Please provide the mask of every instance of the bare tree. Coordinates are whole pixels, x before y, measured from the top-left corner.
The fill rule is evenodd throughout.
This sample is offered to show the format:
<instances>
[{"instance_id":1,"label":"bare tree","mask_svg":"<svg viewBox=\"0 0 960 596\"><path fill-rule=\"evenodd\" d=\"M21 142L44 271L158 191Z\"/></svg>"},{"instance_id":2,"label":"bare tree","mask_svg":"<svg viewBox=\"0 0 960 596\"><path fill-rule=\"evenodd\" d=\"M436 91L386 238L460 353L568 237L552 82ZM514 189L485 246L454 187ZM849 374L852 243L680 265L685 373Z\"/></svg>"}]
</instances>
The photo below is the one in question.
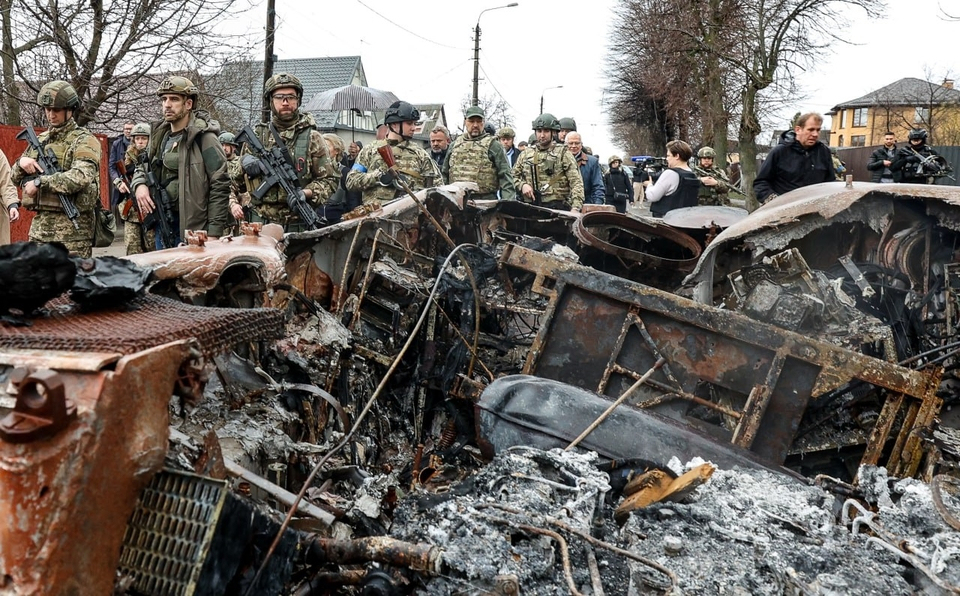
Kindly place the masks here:
<instances>
[{"instance_id":1,"label":"bare tree","mask_svg":"<svg viewBox=\"0 0 960 596\"><path fill-rule=\"evenodd\" d=\"M510 112L509 106L501 96L481 95L478 99L478 106L484 110L485 118L485 122L491 124L497 129L506 126L512 126L514 121L513 115ZM464 114L468 108L472 103L472 96L468 95L460 101L460 115ZM462 123L456 125L462 129Z\"/></svg>"},{"instance_id":2,"label":"bare tree","mask_svg":"<svg viewBox=\"0 0 960 596\"><path fill-rule=\"evenodd\" d=\"M629 0L619 9L617 21L623 23L615 34L619 52L612 57L615 63L620 53L639 57L633 68L652 72L642 75L642 84L627 86L635 95L641 88L649 99L662 102L666 116L677 123L676 133L696 142L698 131L717 146L725 133L724 116L718 114L722 103L727 118L739 113L737 133L745 189L750 191L756 174L757 141L765 114L772 102L788 97L796 102L794 74L812 65L819 56L828 51L830 42L843 42L834 32L833 24L841 21L840 9L854 7L874 17L884 0ZM748 207L754 208L757 204L751 195Z\"/></svg>"},{"instance_id":3,"label":"bare tree","mask_svg":"<svg viewBox=\"0 0 960 596\"><path fill-rule=\"evenodd\" d=\"M32 103L40 86L50 79L59 78L71 82L83 100L83 109L76 117L80 124L94 124L134 116L126 111L142 93L144 78L164 71L197 72L206 64L220 64L228 56L257 42L226 33L216 26L225 19L249 9L244 0L88 0L84 2L59 2L55 0L1 0L3 41L2 67L8 123L19 122L19 110L13 103Z\"/></svg>"}]
</instances>

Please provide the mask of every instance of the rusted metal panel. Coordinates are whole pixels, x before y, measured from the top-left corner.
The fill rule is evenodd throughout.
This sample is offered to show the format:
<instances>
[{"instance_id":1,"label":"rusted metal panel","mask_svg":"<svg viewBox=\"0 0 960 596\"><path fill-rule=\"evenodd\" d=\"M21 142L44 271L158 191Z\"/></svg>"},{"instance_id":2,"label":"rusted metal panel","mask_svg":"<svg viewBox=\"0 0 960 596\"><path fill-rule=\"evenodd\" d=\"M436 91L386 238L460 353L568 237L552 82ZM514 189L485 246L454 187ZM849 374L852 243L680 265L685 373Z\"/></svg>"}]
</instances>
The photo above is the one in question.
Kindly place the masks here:
<instances>
[{"instance_id":1,"label":"rusted metal panel","mask_svg":"<svg viewBox=\"0 0 960 596\"><path fill-rule=\"evenodd\" d=\"M66 593L83 594L108 594L112 592L123 533L139 493L162 464L167 448L168 404L179 367L191 355L188 341L178 341L124 357L113 370L90 372L59 372L66 398L76 406L76 419L52 437L16 444L0 440L0 518L0 574L5 575L4 593L23 594Z\"/></svg>"},{"instance_id":2,"label":"rusted metal panel","mask_svg":"<svg viewBox=\"0 0 960 596\"><path fill-rule=\"evenodd\" d=\"M517 267L556 281L553 296L523 371L588 389L600 386L607 395L618 396L633 380L624 374L618 383L615 365L631 371L646 370L660 353L667 359L669 371L658 371L656 380L640 392L639 405L670 391L693 393L703 382L753 401L739 421L738 441L768 461L779 463L784 461L809 400L857 379L905 395L923 405L924 416L915 415L917 424L931 420L930 413L940 411L928 398L939 379L940 371L914 371L750 319L738 313L716 309L659 290L514 246L503 254L501 262L508 267ZM867 453L877 457L893 429L894 413L884 418L890 424L879 424ZM629 316L636 316L642 323L634 337L621 337ZM918 444L909 442L910 474L916 470ZM683 417L684 408L661 410L664 414ZM915 426L905 423L901 433L905 438ZM897 447L907 450L906 437ZM730 432L714 428L722 437ZM686 418L693 425L703 422ZM646 340L641 329L650 335Z\"/></svg>"}]
</instances>

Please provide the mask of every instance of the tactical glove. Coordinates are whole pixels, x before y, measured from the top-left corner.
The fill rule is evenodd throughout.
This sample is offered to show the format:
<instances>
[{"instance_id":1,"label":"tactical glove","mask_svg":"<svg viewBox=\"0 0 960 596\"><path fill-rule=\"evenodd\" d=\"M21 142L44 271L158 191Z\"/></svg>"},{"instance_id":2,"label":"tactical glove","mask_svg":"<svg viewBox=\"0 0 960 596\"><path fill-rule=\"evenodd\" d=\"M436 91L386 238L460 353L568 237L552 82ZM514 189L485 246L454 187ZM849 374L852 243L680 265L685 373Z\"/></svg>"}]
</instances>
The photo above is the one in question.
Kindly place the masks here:
<instances>
[{"instance_id":1,"label":"tactical glove","mask_svg":"<svg viewBox=\"0 0 960 596\"><path fill-rule=\"evenodd\" d=\"M241 167L244 172L249 178L254 179L265 177L265 171L259 159L253 155L247 154L249 155L244 155L241 161Z\"/></svg>"},{"instance_id":2,"label":"tactical glove","mask_svg":"<svg viewBox=\"0 0 960 596\"><path fill-rule=\"evenodd\" d=\"M392 170L387 170L380 174L379 183L383 186L396 186L394 182L398 179L396 175Z\"/></svg>"}]
</instances>

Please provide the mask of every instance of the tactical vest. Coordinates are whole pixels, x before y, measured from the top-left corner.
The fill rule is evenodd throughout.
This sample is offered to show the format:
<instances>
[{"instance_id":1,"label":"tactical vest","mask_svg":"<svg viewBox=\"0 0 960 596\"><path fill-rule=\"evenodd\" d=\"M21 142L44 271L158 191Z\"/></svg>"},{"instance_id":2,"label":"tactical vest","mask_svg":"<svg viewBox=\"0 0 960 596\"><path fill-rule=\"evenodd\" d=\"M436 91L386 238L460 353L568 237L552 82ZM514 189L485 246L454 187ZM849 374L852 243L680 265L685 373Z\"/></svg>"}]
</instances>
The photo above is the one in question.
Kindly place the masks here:
<instances>
[{"instance_id":1,"label":"tactical vest","mask_svg":"<svg viewBox=\"0 0 960 596\"><path fill-rule=\"evenodd\" d=\"M449 182L467 181L477 183L481 195L495 193L499 188L496 171L489 157L490 144L497 141L492 137L485 135L475 139L467 138L467 135L461 135L454 144L449 158L450 162Z\"/></svg>"},{"instance_id":2,"label":"tactical vest","mask_svg":"<svg viewBox=\"0 0 960 596\"><path fill-rule=\"evenodd\" d=\"M302 189L312 180L311 161L309 152L312 132L315 128L307 126L294 129L293 138L289 139L284 136L289 130L279 131L292 158L294 169L297 175ZM254 206L265 204L286 204L286 195L282 191L279 184L275 184L261 199L251 198ZM257 127L257 135L264 147L269 150L276 145L275 140L268 126L260 123Z\"/></svg>"},{"instance_id":3,"label":"tactical vest","mask_svg":"<svg viewBox=\"0 0 960 596\"><path fill-rule=\"evenodd\" d=\"M562 168L562 153L566 148L560 145L554 145L545 151L538 148L534 149L533 163L537 169L538 179L544 197L568 199L571 191L569 181Z\"/></svg>"},{"instance_id":4,"label":"tactical vest","mask_svg":"<svg viewBox=\"0 0 960 596\"><path fill-rule=\"evenodd\" d=\"M710 187L701 183L698 194L698 204L706 206L721 206L725 204L724 197L720 197L720 194L716 186ZM727 181L716 168L700 168L705 175L712 177L719 182L725 182Z\"/></svg>"},{"instance_id":5,"label":"tactical vest","mask_svg":"<svg viewBox=\"0 0 960 596\"><path fill-rule=\"evenodd\" d=\"M680 178L678 187L675 191L663 197L658 201L651 203L651 214L655 217L662 217L669 211L680 208L696 206L697 202L698 192L701 185L699 179L694 172L680 168L670 168L670 170L676 172Z\"/></svg>"},{"instance_id":6,"label":"tactical vest","mask_svg":"<svg viewBox=\"0 0 960 596\"><path fill-rule=\"evenodd\" d=\"M171 135L167 135L161 141L159 147L161 154L157 160L159 173L159 184L163 186L169 196L172 210L179 211L179 153L181 144L185 136L185 131L181 131L177 140L173 143L169 149L164 151Z\"/></svg>"},{"instance_id":7,"label":"tactical vest","mask_svg":"<svg viewBox=\"0 0 960 596\"><path fill-rule=\"evenodd\" d=\"M75 129L59 138L48 142L50 133L45 133L46 137L39 139L46 153L53 152L61 172L70 169L73 159L73 146L79 140L82 132ZM22 196L24 208L36 211L62 211L57 193L41 190L35 198L28 197L24 192Z\"/></svg>"}]
</instances>

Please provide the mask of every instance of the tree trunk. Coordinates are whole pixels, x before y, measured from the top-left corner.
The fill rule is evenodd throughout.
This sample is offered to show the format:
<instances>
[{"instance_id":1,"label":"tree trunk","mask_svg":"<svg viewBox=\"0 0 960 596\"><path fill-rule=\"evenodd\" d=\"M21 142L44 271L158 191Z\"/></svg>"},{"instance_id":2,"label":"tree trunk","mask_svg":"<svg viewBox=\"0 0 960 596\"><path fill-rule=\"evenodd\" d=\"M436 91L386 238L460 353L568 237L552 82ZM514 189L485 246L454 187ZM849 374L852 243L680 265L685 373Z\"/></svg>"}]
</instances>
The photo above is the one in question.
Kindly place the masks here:
<instances>
[{"instance_id":1,"label":"tree trunk","mask_svg":"<svg viewBox=\"0 0 960 596\"><path fill-rule=\"evenodd\" d=\"M756 139L760 130L756 101L758 90L754 85L747 84L744 89L742 96L742 112L738 134L738 140L740 151L741 175L741 187L747 198L746 203L747 210L751 212L758 208L759 204L753 191L753 183L757 173L757 156Z\"/></svg>"},{"instance_id":2,"label":"tree trunk","mask_svg":"<svg viewBox=\"0 0 960 596\"><path fill-rule=\"evenodd\" d=\"M0 0L0 27L2 27L2 41L0 41L0 51L2 53L2 83L5 90L5 116L4 120L7 124L17 126L21 125L20 104L16 93L17 85L14 75L14 57L12 37L11 9L13 0Z\"/></svg>"}]
</instances>

